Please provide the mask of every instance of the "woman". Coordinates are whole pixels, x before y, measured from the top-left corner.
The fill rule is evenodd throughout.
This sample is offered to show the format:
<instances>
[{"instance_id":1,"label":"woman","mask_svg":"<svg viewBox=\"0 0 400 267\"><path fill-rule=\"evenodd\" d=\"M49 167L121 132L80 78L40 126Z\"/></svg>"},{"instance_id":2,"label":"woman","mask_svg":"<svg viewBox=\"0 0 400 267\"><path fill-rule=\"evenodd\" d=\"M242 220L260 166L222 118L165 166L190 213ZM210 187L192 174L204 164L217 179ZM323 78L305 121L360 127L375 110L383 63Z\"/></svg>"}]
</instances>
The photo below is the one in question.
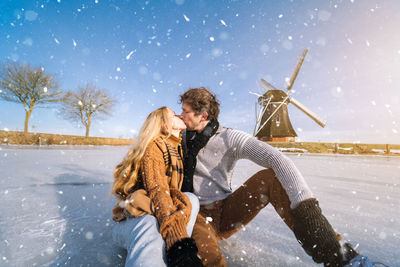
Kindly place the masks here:
<instances>
[{"instance_id":1,"label":"woman","mask_svg":"<svg viewBox=\"0 0 400 267\"><path fill-rule=\"evenodd\" d=\"M197 197L190 193L184 193L180 191L183 180L183 173L182 150L180 143L181 139L180 134L186 127L183 121L170 109L166 107L162 107L149 114L140 131L137 141L114 171L114 183L111 191L120 201L113 210L113 219L118 222L113 228L113 237L117 244L127 249L128 253L125 266L165 266L166 262L170 266L202 266L197 254L197 248L195 242L190 237L197 215L199 205Z\"/></svg>"}]
</instances>

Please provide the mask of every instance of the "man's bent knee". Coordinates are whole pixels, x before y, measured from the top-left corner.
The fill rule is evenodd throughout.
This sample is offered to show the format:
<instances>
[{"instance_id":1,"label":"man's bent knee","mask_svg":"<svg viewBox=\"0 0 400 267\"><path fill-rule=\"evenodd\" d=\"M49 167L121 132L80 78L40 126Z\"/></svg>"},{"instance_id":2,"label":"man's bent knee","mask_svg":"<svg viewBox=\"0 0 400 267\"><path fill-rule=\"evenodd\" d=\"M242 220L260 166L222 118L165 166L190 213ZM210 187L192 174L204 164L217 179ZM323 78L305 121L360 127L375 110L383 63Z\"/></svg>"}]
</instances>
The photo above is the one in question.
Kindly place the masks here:
<instances>
[{"instance_id":1,"label":"man's bent knee","mask_svg":"<svg viewBox=\"0 0 400 267\"><path fill-rule=\"evenodd\" d=\"M270 169L265 169L261 170L254 175L256 176L268 177L275 178L276 176L276 175L272 168L268 168Z\"/></svg>"}]
</instances>

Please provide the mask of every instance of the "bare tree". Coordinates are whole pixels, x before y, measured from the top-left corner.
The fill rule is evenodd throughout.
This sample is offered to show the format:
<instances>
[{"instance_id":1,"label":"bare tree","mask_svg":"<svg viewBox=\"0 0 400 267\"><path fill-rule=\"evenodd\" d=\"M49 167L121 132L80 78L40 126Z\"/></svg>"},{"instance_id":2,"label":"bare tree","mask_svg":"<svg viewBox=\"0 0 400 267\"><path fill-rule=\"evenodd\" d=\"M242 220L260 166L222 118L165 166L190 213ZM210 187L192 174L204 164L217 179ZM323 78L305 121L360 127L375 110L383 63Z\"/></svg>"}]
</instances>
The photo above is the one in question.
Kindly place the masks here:
<instances>
[{"instance_id":1,"label":"bare tree","mask_svg":"<svg viewBox=\"0 0 400 267\"><path fill-rule=\"evenodd\" d=\"M62 95L62 90L59 90L58 84L52 75L46 73L43 67L33 68L29 65L21 63L7 62L0 67L0 92L0 98L9 101L23 104L26 112L24 128L24 132L28 132L28 123L35 106L42 105L48 103L59 102Z\"/></svg>"},{"instance_id":2,"label":"bare tree","mask_svg":"<svg viewBox=\"0 0 400 267\"><path fill-rule=\"evenodd\" d=\"M75 91L68 91L63 98L61 109L61 115L67 119L73 121L80 120L86 128L86 137L88 137L90 128L93 120L96 119L105 119L105 117L110 115L116 102L106 91L102 89L98 89L93 85L87 84L86 87L80 87Z\"/></svg>"}]
</instances>

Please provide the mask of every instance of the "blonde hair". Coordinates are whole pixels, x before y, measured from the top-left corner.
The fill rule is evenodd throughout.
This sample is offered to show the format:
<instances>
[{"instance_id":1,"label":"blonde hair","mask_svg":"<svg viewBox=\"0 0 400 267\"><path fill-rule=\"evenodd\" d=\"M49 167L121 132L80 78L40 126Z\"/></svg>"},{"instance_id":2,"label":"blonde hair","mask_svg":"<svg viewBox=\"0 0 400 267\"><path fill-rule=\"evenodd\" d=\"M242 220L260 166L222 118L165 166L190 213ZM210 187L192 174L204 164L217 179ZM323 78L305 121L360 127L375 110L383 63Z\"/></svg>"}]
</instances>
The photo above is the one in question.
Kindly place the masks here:
<instances>
[{"instance_id":1,"label":"blonde hair","mask_svg":"<svg viewBox=\"0 0 400 267\"><path fill-rule=\"evenodd\" d=\"M114 181L111 193L115 195L120 199L124 199L128 195L128 191L137 183L140 162L149 143L160 136L165 136L166 139L170 134L170 123L168 113L168 108L164 106L150 113L146 119L140 130L137 140L122 161L122 162L117 165L114 172Z\"/></svg>"}]
</instances>

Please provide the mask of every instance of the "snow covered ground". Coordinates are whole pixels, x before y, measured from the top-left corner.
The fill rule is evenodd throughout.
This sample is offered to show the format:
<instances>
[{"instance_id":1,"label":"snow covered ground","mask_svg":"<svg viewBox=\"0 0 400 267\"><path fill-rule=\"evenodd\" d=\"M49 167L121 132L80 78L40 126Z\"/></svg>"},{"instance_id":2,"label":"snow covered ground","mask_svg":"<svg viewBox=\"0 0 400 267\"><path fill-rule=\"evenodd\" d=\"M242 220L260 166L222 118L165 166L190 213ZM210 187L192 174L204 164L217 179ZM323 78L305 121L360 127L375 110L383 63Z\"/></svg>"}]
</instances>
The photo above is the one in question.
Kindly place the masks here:
<instances>
[{"instance_id":1,"label":"snow covered ground","mask_svg":"<svg viewBox=\"0 0 400 267\"><path fill-rule=\"evenodd\" d=\"M34 147L0 146L0 266L123 266L125 252L113 245L110 232L113 223L111 219L111 209L115 201L109 194L114 166L122 159L129 147ZM303 173L320 202L323 211L337 230L373 260L379 260L390 266L400 266L400 212L400 157L371 156L319 155L287 154ZM229 266L317 266L303 251L293 236L271 207L267 207L242 231L221 243ZM261 168L245 160L239 162L235 171L234 188Z\"/></svg>"}]
</instances>

